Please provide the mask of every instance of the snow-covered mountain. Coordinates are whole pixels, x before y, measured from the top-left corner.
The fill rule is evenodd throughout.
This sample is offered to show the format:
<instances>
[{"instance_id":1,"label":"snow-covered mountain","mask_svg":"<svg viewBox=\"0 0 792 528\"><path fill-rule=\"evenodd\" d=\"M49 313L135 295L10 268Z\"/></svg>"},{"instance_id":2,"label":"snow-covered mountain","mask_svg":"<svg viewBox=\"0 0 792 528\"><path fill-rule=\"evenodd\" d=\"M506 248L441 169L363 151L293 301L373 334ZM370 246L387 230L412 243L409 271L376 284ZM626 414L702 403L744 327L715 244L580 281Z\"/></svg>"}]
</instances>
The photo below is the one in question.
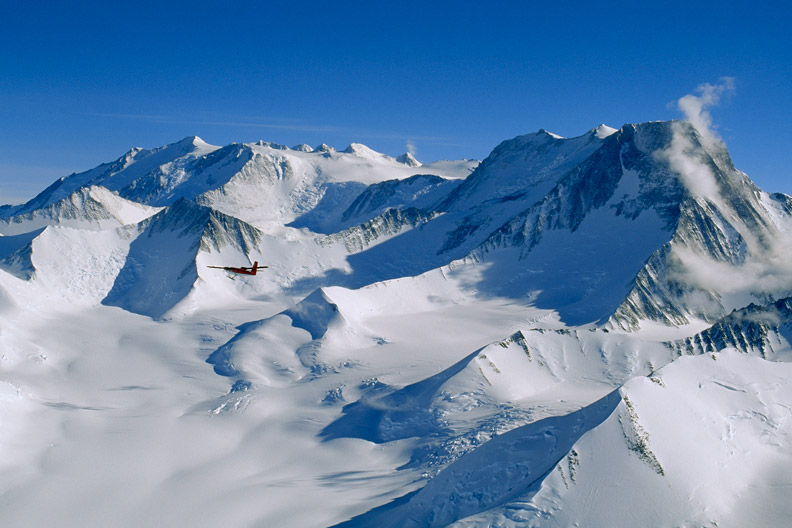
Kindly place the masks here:
<instances>
[{"instance_id":1,"label":"snow-covered mountain","mask_svg":"<svg viewBox=\"0 0 792 528\"><path fill-rule=\"evenodd\" d=\"M289 526L785 526L790 512L782 491L787 488L792 400L785 363L791 358L792 197L764 192L733 166L723 142L683 121L601 126L568 140L543 130L501 142L486 159L421 163L408 153L394 158L355 142L345 149L259 142L214 147L194 136L153 150L135 148L114 162L62 178L25 204L0 208L0 450L0 519L4 526L178 525ZM239 275L209 266L248 266L265 265L256 275Z\"/></svg>"},{"instance_id":2,"label":"snow-covered mountain","mask_svg":"<svg viewBox=\"0 0 792 528\"><path fill-rule=\"evenodd\" d=\"M329 214L346 209L366 185L395 178L402 179L415 173L416 161L410 156L397 159L376 152L362 144L352 144L341 153L324 144L314 149L303 145L293 149L272 143L232 144L222 147L210 145L197 137L188 137L176 143L150 150L134 148L114 162L103 164L91 170L61 178L28 202L2 211L3 217L10 218L41 211L70 197L75 192L90 186L101 186L132 202L157 207L167 206L182 197L238 217L264 229L272 223L283 225L310 211L316 216L323 209ZM443 162L425 165L425 173L448 178L464 178L477 164L473 162L463 160L455 163Z\"/></svg>"},{"instance_id":3,"label":"snow-covered mountain","mask_svg":"<svg viewBox=\"0 0 792 528\"><path fill-rule=\"evenodd\" d=\"M36 209L4 218L0 222L0 235L11 235L27 233L49 225L75 227L75 228L100 230L127 225L136 224L156 213L159 209L125 199L101 186L90 185L78 189L65 198Z\"/></svg>"}]
</instances>

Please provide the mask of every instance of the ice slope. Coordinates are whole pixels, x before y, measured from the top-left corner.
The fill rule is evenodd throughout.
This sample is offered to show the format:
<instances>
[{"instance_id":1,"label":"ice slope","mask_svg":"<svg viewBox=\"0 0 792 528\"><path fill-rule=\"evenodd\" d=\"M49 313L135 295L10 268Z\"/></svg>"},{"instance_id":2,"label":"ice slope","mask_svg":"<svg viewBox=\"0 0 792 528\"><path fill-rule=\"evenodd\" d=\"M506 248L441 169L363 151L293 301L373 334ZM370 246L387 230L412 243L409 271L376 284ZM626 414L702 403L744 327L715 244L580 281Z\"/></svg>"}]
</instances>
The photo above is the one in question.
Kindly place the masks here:
<instances>
[{"instance_id":1,"label":"ice slope","mask_svg":"<svg viewBox=\"0 0 792 528\"><path fill-rule=\"evenodd\" d=\"M328 439L359 438L378 443L414 437L420 439L407 467L421 468L425 473L432 474L454 459L513 427L530 423L540 418L576 411L611 392L634 376L648 375L679 356L669 343L641 339L629 333L618 334L593 328L571 330L558 326L558 320L539 311L534 316L517 323L511 328L522 328L508 338L494 342L474 351L435 374L400 388L381 383L362 392L361 397L344 406L341 417L323 429L322 435ZM325 343L314 345L316 358L326 357Z\"/></svg>"},{"instance_id":2,"label":"ice slope","mask_svg":"<svg viewBox=\"0 0 792 528\"><path fill-rule=\"evenodd\" d=\"M367 186L390 180L400 180L416 175L413 164L406 164L374 151L363 145L354 144L341 153L329 147L308 152L275 149L259 145L249 146L254 155L248 165L226 184L199 197L199 202L238 216L248 222L266 229L272 225L280 226L287 224L322 233L335 232L351 224L342 225L341 215ZM430 164L421 168L421 173L435 175L447 180L469 172L470 162L462 161L436 166Z\"/></svg>"},{"instance_id":3,"label":"ice slope","mask_svg":"<svg viewBox=\"0 0 792 528\"><path fill-rule=\"evenodd\" d=\"M395 502L389 507L379 509L336 526L341 527L370 526L395 527L409 526L436 527L448 526L455 521L504 504L532 490L543 478L568 452L578 438L604 421L621 400L616 391L582 409L564 416L550 417L519 427L494 438L477 449L457 459L414 494Z\"/></svg>"},{"instance_id":4,"label":"ice slope","mask_svg":"<svg viewBox=\"0 0 792 528\"><path fill-rule=\"evenodd\" d=\"M474 173L452 195L447 198L441 208L445 210L468 209L479 206L488 201L509 198L514 199L518 197L530 204L536 201L549 192L559 179L598 149L602 144L602 138L598 137L595 130L576 138L564 139L542 130L536 133L517 137L500 143Z\"/></svg>"}]
</instances>

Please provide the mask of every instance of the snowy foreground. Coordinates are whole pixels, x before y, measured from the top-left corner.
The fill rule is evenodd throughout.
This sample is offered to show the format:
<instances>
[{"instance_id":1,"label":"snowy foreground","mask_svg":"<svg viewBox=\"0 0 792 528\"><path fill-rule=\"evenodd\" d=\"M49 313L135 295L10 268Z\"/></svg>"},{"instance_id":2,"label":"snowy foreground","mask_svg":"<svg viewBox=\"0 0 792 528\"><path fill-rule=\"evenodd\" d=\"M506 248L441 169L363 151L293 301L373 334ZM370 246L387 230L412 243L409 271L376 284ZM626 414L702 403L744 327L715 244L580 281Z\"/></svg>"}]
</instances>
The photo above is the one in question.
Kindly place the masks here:
<instances>
[{"instance_id":1,"label":"snowy foreground","mask_svg":"<svg viewBox=\"0 0 792 528\"><path fill-rule=\"evenodd\" d=\"M135 149L115 162L62 179L26 204L2 208L0 240L0 526L481 527L789 526L792 484L792 258L792 197L762 192L733 167L724 148L683 123L648 123L615 130L603 125L578 138L564 139L542 131L502 143L485 162L444 162L422 166L408 154L393 159L356 144L343 151L262 143L214 147L194 138L149 151ZM270 266L255 276L238 276L207 267L253 263ZM708 191L689 180L704 173Z\"/></svg>"}]
</instances>

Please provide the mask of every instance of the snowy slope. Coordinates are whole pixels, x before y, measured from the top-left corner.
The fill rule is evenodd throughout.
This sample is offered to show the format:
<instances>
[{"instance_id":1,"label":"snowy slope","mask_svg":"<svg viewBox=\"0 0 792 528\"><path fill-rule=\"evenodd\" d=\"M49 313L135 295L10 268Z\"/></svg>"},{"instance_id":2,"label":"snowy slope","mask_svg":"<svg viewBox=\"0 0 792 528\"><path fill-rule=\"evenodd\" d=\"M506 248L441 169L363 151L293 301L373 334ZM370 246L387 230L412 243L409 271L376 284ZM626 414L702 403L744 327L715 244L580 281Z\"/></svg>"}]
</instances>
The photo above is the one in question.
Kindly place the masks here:
<instances>
[{"instance_id":1,"label":"snowy slope","mask_svg":"<svg viewBox=\"0 0 792 528\"><path fill-rule=\"evenodd\" d=\"M4 216L14 216L31 212L48 206L66 198L79 189L93 185L98 185L119 193L123 197L144 203L148 202L135 199L134 194L126 189L130 187L134 190L138 182L156 179L159 180L164 173L161 167L181 166L212 152L218 148L207 144L197 137L188 137L178 142L150 150L135 148L113 162L103 164L93 169L61 178L28 202L10 210L4 211Z\"/></svg>"},{"instance_id":2,"label":"snowy slope","mask_svg":"<svg viewBox=\"0 0 792 528\"><path fill-rule=\"evenodd\" d=\"M0 237L0 267L4 274L11 275L8 279L18 303L27 308L45 309L49 307L74 305L78 306L95 304L107 294L125 262L131 242L137 234L133 228L120 228L101 231L49 226L45 228L21 235Z\"/></svg>"},{"instance_id":3,"label":"snowy slope","mask_svg":"<svg viewBox=\"0 0 792 528\"><path fill-rule=\"evenodd\" d=\"M791 512L787 501L790 439L790 366L743 355L730 349L718 354L681 358L660 370L651 378L635 378L621 389L622 400L612 415L578 442L547 477L536 494L506 504L493 511L458 522L453 526L614 526L678 525L734 527L741 526L786 527Z\"/></svg>"},{"instance_id":4,"label":"snowy slope","mask_svg":"<svg viewBox=\"0 0 792 528\"><path fill-rule=\"evenodd\" d=\"M504 141L480 164L467 160L421 164L408 154L394 158L354 143L346 149L254 143L213 147L194 137L152 150L134 149L115 162L63 178L25 205L3 209L0 235L0 450L0 522L4 526L543 526L783 526L790 513L787 502L792 394L789 389L792 197L764 193L732 165L724 145L684 122L652 122L613 128L602 125L569 140L544 131ZM256 276L239 275L209 266L248 266L263 265Z\"/></svg>"},{"instance_id":5,"label":"snowy slope","mask_svg":"<svg viewBox=\"0 0 792 528\"><path fill-rule=\"evenodd\" d=\"M0 235L12 235L26 233L51 225L99 230L137 223L156 213L158 209L124 199L102 187L91 186L81 188L59 201L35 210L0 220Z\"/></svg>"}]
</instances>

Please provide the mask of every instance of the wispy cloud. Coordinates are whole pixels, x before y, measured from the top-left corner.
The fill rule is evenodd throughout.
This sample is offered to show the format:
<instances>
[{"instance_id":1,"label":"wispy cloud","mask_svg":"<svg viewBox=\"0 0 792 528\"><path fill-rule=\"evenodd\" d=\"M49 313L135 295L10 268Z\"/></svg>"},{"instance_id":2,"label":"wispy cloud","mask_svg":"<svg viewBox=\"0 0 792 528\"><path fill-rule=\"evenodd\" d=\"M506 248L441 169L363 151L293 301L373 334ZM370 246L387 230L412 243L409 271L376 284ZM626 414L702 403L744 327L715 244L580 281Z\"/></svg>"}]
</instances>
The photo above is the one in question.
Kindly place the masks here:
<instances>
[{"instance_id":1,"label":"wispy cloud","mask_svg":"<svg viewBox=\"0 0 792 528\"><path fill-rule=\"evenodd\" d=\"M778 296L788 295L792 287L792 244L782 236L777 236L771 245L764 245L761 251L749 251L743 263L737 265L727 262L722 262L696 252L689 248L678 246L674 247L673 254L680 268L672 271L672 276L706 291L715 291L724 294L733 294L747 291Z\"/></svg>"},{"instance_id":2,"label":"wispy cloud","mask_svg":"<svg viewBox=\"0 0 792 528\"><path fill-rule=\"evenodd\" d=\"M732 95L735 91L735 79L731 77L722 77L718 84L705 83L698 86L693 94L688 94L680 98L677 102L677 108L682 111L686 118L697 130L705 143L705 147L711 147L723 141L713 128L713 123L709 108L716 106L720 103L721 97L725 95Z\"/></svg>"},{"instance_id":3,"label":"wispy cloud","mask_svg":"<svg viewBox=\"0 0 792 528\"><path fill-rule=\"evenodd\" d=\"M357 138L388 139L403 140L414 146L414 141L428 142L450 146L463 146L452 138L441 136L431 136L395 131L381 131L304 122L288 118L276 118L256 119L231 117L226 119L219 119L215 116L203 119L198 119L172 115L123 113L91 113L92 116L113 119L142 121L160 124L175 124L197 126L211 126L233 128L252 128L312 133L341 134Z\"/></svg>"},{"instance_id":4,"label":"wispy cloud","mask_svg":"<svg viewBox=\"0 0 792 528\"><path fill-rule=\"evenodd\" d=\"M691 194L708 199L719 205L723 205L716 179L710 167L701 157L701 152L696 149L691 137L683 124L676 122L672 124L672 141L668 147L656 153L657 158L666 160L673 171L679 174L682 182ZM682 111L686 119L697 131L701 145L711 153L726 147L713 127L713 121L709 109L718 105L723 95L735 93L735 82L733 77L723 77L718 85L707 83L699 85L693 93L685 95L676 101L677 108Z\"/></svg>"},{"instance_id":5,"label":"wispy cloud","mask_svg":"<svg viewBox=\"0 0 792 528\"><path fill-rule=\"evenodd\" d=\"M705 159L706 155L699 146L695 145L689 127L679 121L672 125L672 140L668 147L656 153L657 157L667 161L671 170L679 174L681 181L692 195L713 204L722 215L728 229L735 229L744 243L744 253L739 264L719 261L684 245L677 244L672 248L677 268L670 271L678 280L694 285L705 291L716 291L722 294L738 294L747 292L778 295L789 291L792 286L792 241L778 231L769 237L753 231L742 219L729 200L725 200L709 162ZM707 83L698 86L694 93L683 96L676 103L677 108L684 114L685 118L696 130L700 144L711 155L715 155L726 147L717 133L709 110L719 104L723 96L735 93L735 83L732 77L724 77L715 85ZM766 227L775 232L773 226Z\"/></svg>"}]
</instances>

